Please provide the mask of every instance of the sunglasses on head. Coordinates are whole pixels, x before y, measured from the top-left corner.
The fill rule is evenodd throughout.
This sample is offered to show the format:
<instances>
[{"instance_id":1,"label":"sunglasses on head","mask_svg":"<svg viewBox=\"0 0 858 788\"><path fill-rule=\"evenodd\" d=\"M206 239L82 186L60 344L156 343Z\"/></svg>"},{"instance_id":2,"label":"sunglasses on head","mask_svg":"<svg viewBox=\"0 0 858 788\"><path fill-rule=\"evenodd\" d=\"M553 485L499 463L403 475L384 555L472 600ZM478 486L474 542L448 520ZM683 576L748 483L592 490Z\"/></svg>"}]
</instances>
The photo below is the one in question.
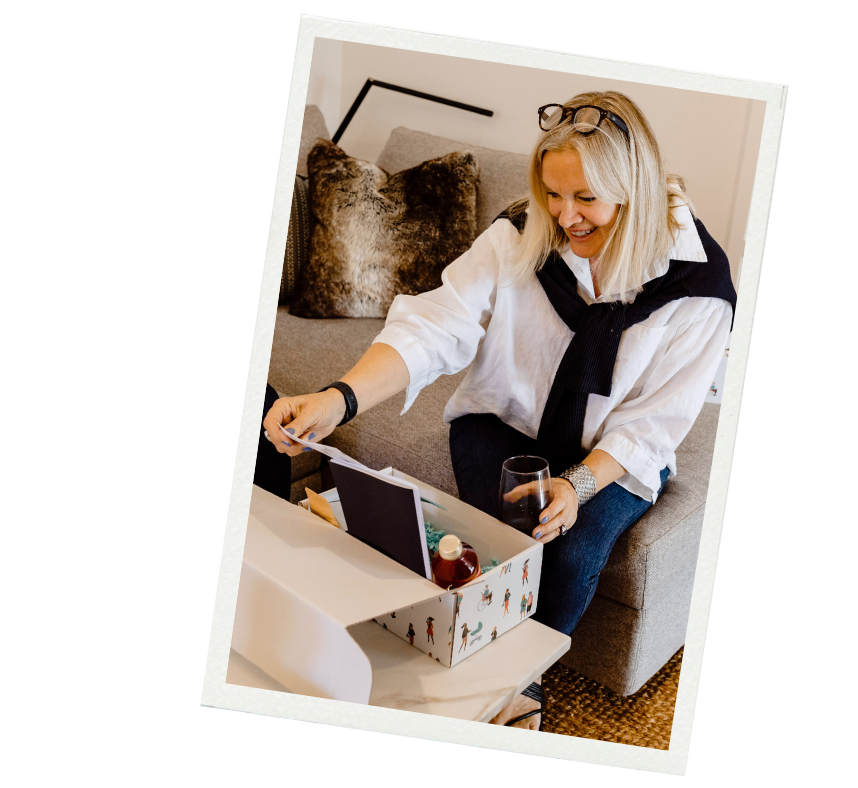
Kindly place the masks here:
<instances>
[{"instance_id":1,"label":"sunglasses on head","mask_svg":"<svg viewBox=\"0 0 858 788\"><path fill-rule=\"evenodd\" d=\"M539 127L544 131L550 131L570 119L570 125L578 126L576 130L583 136L587 136L595 132L606 117L629 138L628 128L624 121L613 113L596 106L586 105L575 107L565 107L559 104L547 104L538 109Z\"/></svg>"}]
</instances>

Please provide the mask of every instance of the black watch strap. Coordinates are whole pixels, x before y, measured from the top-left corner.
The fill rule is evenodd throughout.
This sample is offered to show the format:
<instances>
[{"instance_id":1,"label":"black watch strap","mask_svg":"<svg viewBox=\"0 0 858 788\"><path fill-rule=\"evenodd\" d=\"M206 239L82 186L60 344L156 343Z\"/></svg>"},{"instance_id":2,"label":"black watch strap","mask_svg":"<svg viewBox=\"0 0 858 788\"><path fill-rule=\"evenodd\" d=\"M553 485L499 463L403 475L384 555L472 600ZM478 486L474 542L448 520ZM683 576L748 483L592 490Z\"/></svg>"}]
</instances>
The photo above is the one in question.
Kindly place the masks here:
<instances>
[{"instance_id":1,"label":"black watch strap","mask_svg":"<svg viewBox=\"0 0 858 788\"><path fill-rule=\"evenodd\" d=\"M339 390L342 394L345 400L346 406L345 414L343 418L337 426L340 426L350 421L357 415L358 409L358 403L353 390L349 385L341 381L337 381L323 388L320 393L332 388Z\"/></svg>"}]
</instances>

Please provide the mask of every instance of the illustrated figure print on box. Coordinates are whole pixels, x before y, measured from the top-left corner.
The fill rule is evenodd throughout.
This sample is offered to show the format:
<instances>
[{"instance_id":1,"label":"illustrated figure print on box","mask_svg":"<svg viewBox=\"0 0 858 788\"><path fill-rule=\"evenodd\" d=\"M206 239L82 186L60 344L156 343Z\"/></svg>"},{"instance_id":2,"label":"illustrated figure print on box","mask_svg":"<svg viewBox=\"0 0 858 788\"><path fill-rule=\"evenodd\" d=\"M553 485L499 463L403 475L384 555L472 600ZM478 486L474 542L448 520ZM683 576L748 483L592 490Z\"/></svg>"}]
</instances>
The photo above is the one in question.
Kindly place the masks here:
<instances>
[{"instance_id":1,"label":"illustrated figure print on box","mask_svg":"<svg viewBox=\"0 0 858 788\"><path fill-rule=\"evenodd\" d=\"M373 620L384 628L394 633L432 658L445 664L449 661L453 638L451 632L446 639L439 635L436 643L436 623L454 621L454 597L448 594L428 600L417 605L391 612Z\"/></svg>"},{"instance_id":2,"label":"illustrated figure print on box","mask_svg":"<svg viewBox=\"0 0 858 788\"><path fill-rule=\"evenodd\" d=\"M489 644L532 614L536 609L539 581L539 564L532 561L530 555L496 567L473 584L458 590L452 664L456 664L470 654Z\"/></svg>"},{"instance_id":3,"label":"illustrated figure print on box","mask_svg":"<svg viewBox=\"0 0 858 788\"><path fill-rule=\"evenodd\" d=\"M411 607L399 609L374 620L443 665L451 666L500 637L534 612L537 601L539 581L539 562L534 563L529 555L495 567L472 584Z\"/></svg>"}]
</instances>

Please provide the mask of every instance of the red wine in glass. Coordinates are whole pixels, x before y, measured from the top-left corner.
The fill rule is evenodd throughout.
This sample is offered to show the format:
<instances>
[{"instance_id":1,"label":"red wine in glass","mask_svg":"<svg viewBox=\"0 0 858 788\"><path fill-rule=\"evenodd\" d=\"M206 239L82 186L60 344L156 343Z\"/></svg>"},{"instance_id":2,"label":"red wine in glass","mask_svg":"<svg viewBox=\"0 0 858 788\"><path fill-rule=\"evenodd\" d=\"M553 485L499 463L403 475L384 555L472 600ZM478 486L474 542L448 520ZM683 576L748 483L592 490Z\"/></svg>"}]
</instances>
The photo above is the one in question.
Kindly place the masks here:
<instances>
[{"instance_id":1,"label":"red wine in glass","mask_svg":"<svg viewBox=\"0 0 858 788\"><path fill-rule=\"evenodd\" d=\"M509 458L503 463L499 494L499 519L518 530L530 535L539 523L539 516L552 500L551 478L547 461L539 457L526 455Z\"/></svg>"}]
</instances>

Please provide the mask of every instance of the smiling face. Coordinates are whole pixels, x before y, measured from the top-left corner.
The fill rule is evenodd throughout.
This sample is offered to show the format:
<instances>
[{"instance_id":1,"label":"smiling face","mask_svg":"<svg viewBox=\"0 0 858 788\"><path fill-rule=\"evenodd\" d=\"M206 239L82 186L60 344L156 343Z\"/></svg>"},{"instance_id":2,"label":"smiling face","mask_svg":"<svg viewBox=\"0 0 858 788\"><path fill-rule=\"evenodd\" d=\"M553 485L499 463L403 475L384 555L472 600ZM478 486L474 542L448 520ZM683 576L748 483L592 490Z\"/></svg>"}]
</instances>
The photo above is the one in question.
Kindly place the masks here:
<instances>
[{"instance_id":1,"label":"smiling face","mask_svg":"<svg viewBox=\"0 0 858 788\"><path fill-rule=\"evenodd\" d=\"M547 191L549 209L570 241L572 251L579 257L590 259L598 257L607 241L608 235L618 216L619 205L600 202L591 191L587 183L579 154L573 150L560 151L549 151L544 155L542 163L542 180Z\"/></svg>"}]
</instances>

